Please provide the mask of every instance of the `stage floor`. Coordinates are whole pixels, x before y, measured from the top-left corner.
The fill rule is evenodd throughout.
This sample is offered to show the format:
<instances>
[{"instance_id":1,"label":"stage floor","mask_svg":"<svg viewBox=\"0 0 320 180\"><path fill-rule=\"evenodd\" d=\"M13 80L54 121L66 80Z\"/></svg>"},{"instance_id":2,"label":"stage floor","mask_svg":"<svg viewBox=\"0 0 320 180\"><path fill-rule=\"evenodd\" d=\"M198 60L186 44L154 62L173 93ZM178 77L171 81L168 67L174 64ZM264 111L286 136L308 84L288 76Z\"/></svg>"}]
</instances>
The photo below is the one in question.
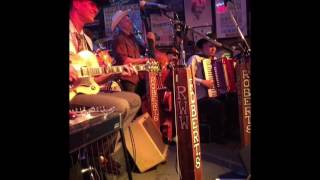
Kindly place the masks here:
<instances>
[{"instance_id":1,"label":"stage floor","mask_svg":"<svg viewBox=\"0 0 320 180\"><path fill-rule=\"evenodd\" d=\"M213 143L203 143L201 144L203 175L203 180L214 180L218 178L222 179L225 178L230 178L239 180L241 179L245 179L246 175L245 171L244 166L241 161L239 154L240 147L239 143L235 142L228 142L227 144L221 145ZM132 174L133 180L179 180L179 178L176 169L176 145L170 145L168 152L168 158L167 162L160 164L154 168L151 169L146 172L142 173L137 172L136 168ZM111 177L107 179L128 179L125 173L121 177L115 178Z\"/></svg>"}]
</instances>

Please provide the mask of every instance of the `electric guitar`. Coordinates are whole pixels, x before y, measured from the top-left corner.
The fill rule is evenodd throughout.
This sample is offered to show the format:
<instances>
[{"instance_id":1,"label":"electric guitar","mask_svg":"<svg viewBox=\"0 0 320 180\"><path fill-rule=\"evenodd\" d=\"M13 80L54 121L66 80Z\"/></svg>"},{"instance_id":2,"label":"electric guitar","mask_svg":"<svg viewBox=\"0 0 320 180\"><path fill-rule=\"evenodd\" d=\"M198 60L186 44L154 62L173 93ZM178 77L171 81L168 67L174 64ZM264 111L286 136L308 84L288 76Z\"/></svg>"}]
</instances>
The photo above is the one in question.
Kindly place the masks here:
<instances>
[{"instance_id":1,"label":"electric guitar","mask_svg":"<svg viewBox=\"0 0 320 180\"><path fill-rule=\"evenodd\" d=\"M100 87L94 80L94 76L105 74L114 73L122 73L124 70L124 66L110 66L100 67L97 59L96 55L89 51L85 50L73 55L70 55L71 65L76 71L79 78L77 82L69 86L69 101L71 101L75 95L79 93L88 94L96 94L100 91ZM139 64L133 65L133 68L138 71L160 72L160 67L158 62L150 60L145 64Z\"/></svg>"}]
</instances>

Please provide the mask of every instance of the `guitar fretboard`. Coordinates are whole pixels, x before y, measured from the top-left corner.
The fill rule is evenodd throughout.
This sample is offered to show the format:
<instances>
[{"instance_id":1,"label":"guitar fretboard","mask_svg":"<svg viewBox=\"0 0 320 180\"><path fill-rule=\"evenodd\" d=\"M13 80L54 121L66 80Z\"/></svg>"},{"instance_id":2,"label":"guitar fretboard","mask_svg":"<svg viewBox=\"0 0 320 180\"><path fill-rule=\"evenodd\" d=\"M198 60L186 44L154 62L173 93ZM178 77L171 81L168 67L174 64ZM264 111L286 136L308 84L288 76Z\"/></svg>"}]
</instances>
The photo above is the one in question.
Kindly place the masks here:
<instances>
[{"instance_id":1,"label":"guitar fretboard","mask_svg":"<svg viewBox=\"0 0 320 180\"><path fill-rule=\"evenodd\" d=\"M103 74L112 73L122 73L124 70L124 66L114 66L110 67L82 67L80 71L82 77L94 76ZM133 68L138 71L145 71L146 69L146 64L142 64L140 65L133 65Z\"/></svg>"}]
</instances>

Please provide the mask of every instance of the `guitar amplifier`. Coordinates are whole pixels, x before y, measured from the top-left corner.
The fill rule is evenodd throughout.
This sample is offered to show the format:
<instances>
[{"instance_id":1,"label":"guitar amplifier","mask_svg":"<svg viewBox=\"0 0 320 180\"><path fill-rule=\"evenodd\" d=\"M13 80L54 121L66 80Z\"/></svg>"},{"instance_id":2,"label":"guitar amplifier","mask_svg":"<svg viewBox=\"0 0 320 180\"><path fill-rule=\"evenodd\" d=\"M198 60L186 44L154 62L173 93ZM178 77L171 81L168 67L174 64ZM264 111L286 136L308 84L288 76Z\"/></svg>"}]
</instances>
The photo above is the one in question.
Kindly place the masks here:
<instances>
[{"instance_id":1,"label":"guitar amplifier","mask_svg":"<svg viewBox=\"0 0 320 180\"><path fill-rule=\"evenodd\" d=\"M154 122L149 114L146 113L136 118L136 119L130 124L128 128L124 129L124 134L126 141L126 146L128 151L138 168L140 172L144 172L161 163L166 161L167 157L168 149L168 145L164 144L162 138L161 133L157 126Z\"/></svg>"}]
</instances>

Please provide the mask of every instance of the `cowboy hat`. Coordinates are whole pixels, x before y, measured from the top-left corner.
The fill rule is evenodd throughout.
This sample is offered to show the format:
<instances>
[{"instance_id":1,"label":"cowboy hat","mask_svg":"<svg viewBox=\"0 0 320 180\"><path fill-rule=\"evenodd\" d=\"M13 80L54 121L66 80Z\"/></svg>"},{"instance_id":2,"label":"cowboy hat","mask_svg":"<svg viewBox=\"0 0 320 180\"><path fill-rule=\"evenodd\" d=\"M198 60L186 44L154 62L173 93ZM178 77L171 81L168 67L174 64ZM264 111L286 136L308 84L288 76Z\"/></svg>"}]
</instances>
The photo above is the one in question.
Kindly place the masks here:
<instances>
[{"instance_id":1,"label":"cowboy hat","mask_svg":"<svg viewBox=\"0 0 320 180\"><path fill-rule=\"evenodd\" d=\"M114 31L116 27L119 23L123 17L127 16L128 14L131 10L129 9L127 10L123 10L125 11L119 10L112 16L111 30L112 32Z\"/></svg>"}]
</instances>

